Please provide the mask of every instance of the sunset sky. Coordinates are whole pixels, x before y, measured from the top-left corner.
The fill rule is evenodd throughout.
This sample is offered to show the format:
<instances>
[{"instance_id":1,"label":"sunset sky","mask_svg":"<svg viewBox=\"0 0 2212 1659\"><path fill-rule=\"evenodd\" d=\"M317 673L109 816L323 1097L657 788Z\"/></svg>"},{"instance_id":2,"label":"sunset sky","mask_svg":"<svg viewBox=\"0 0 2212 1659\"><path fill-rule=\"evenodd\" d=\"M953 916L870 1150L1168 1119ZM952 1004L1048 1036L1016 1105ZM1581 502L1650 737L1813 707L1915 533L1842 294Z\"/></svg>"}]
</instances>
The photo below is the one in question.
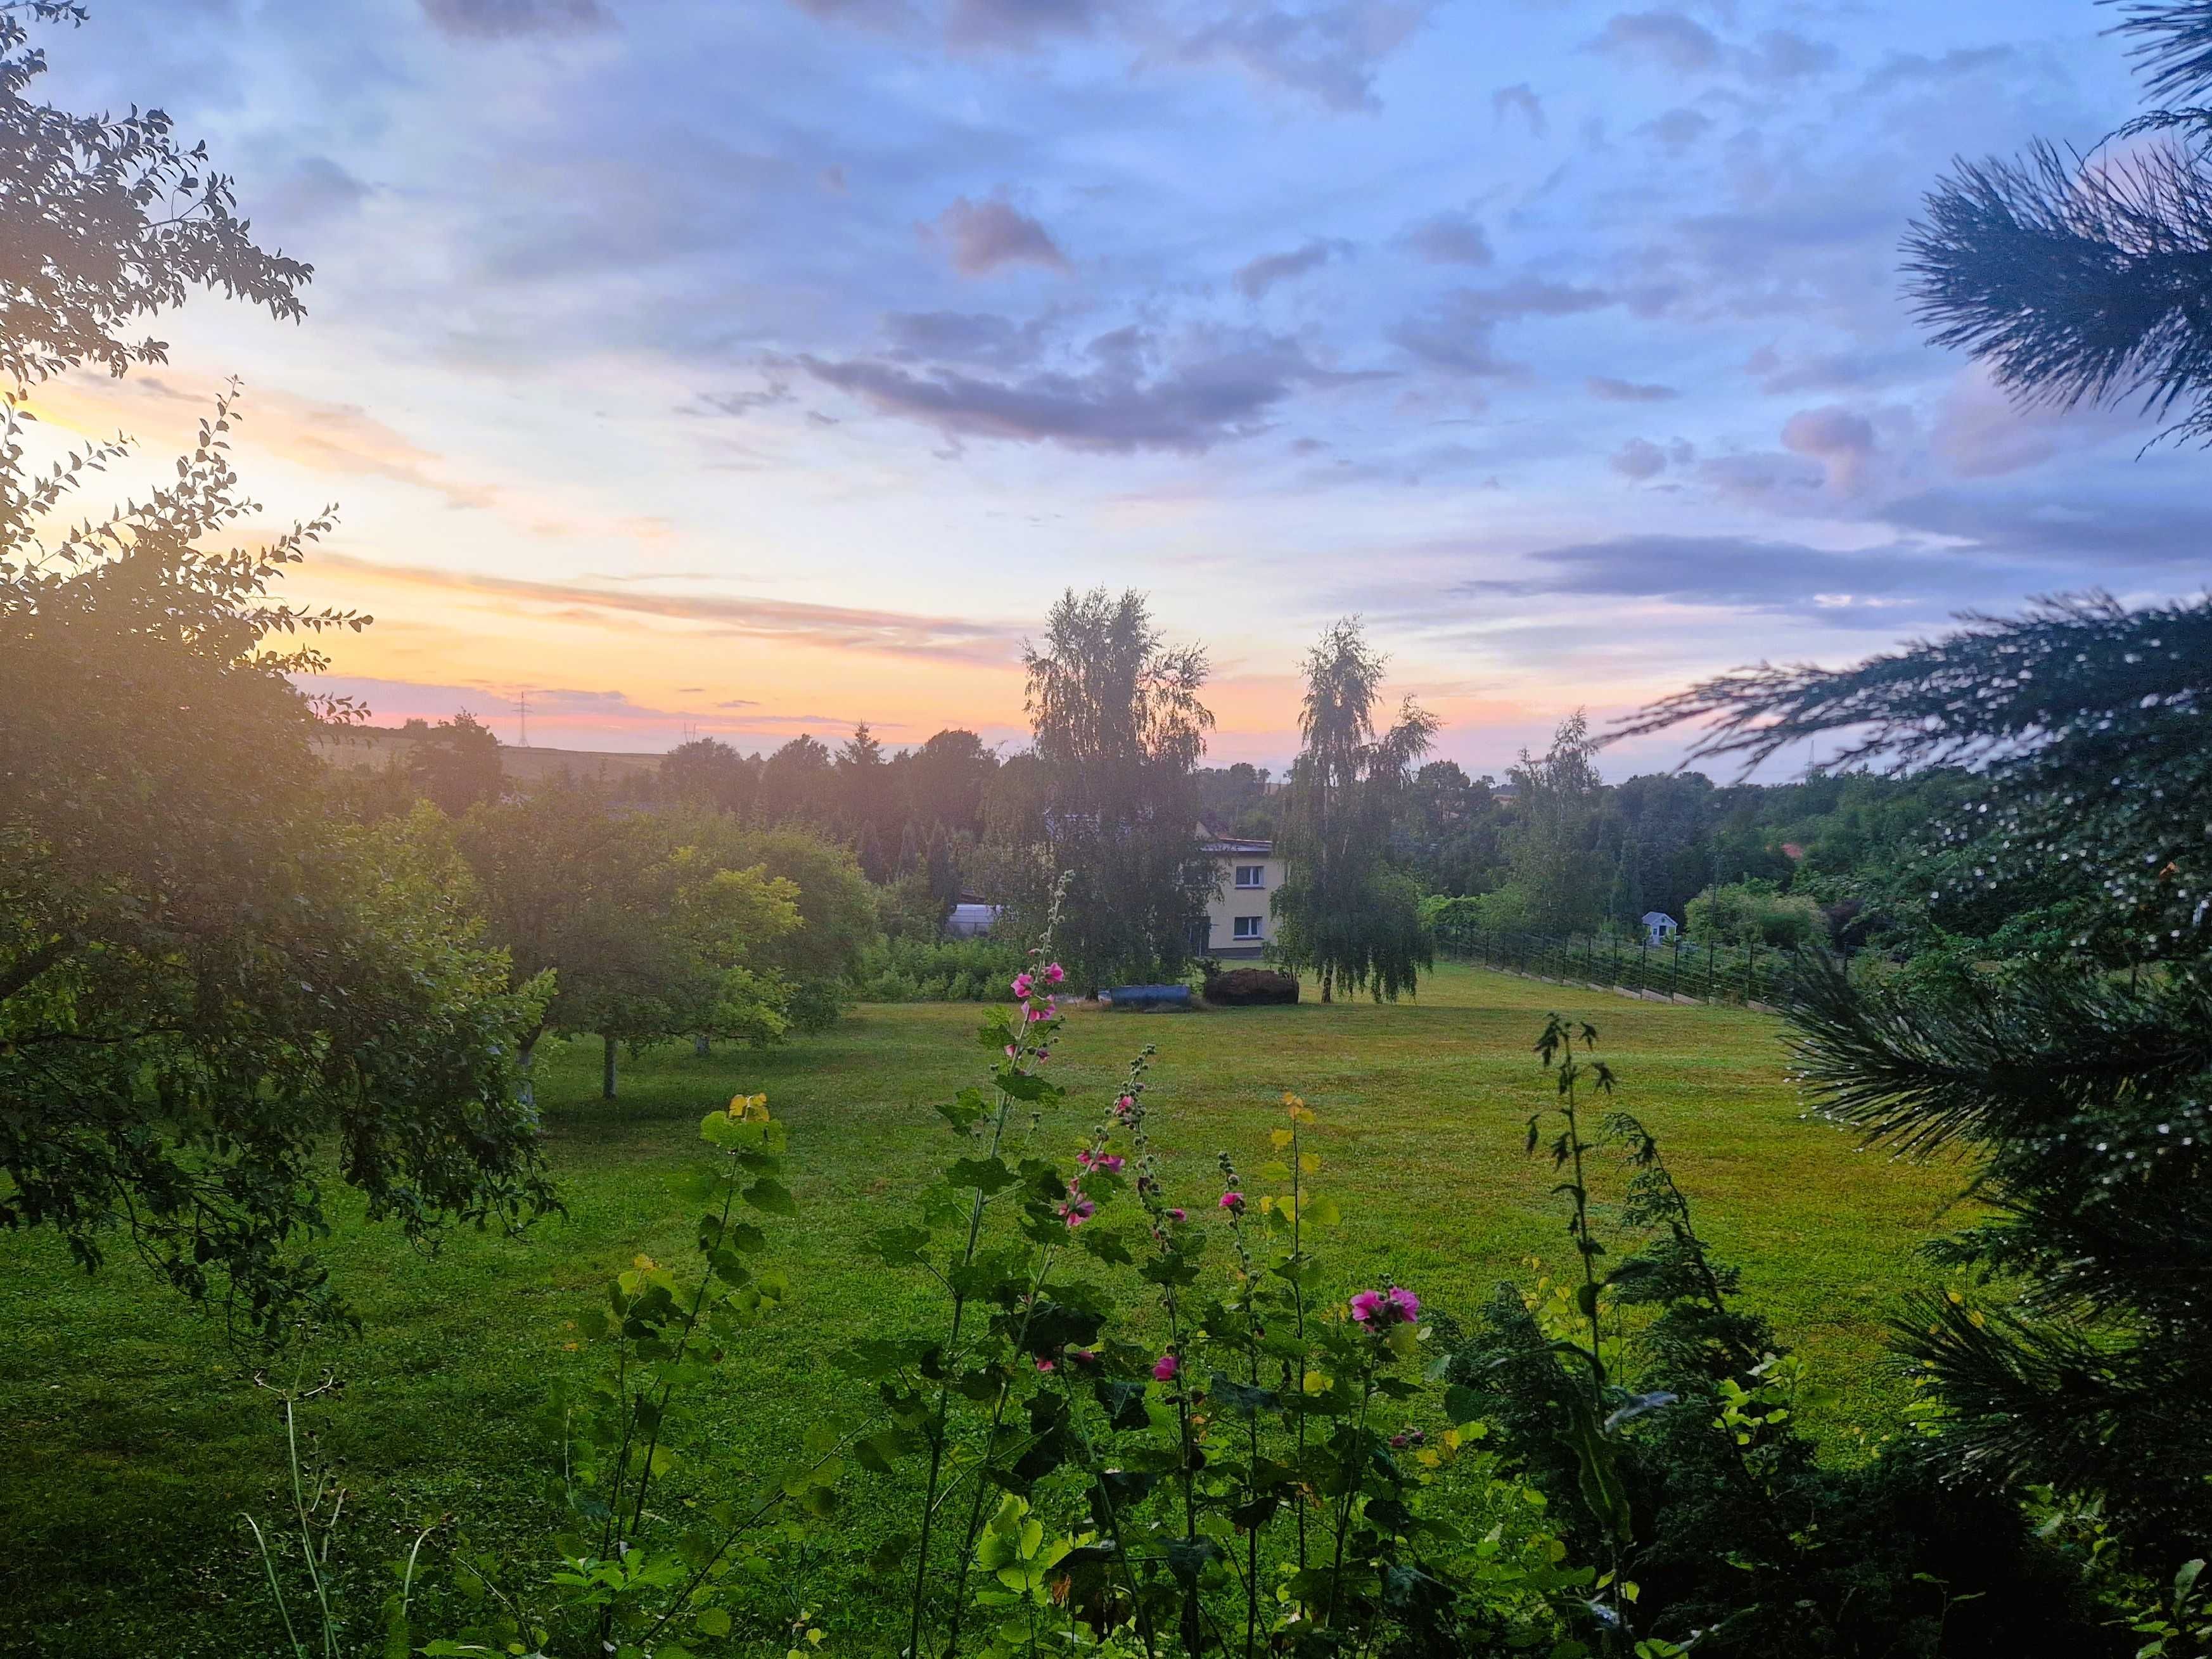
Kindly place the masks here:
<instances>
[{"instance_id":1,"label":"sunset sky","mask_svg":"<svg viewBox=\"0 0 2212 1659\"><path fill-rule=\"evenodd\" d=\"M316 265L299 327L203 297L161 323L169 367L46 387L37 407L58 432L131 432L151 466L182 441L226 375L246 384L240 467L274 523L339 503L340 523L289 596L373 611L376 625L338 647L334 687L364 696L381 722L473 708L512 742L523 688L537 744L658 750L696 729L750 749L869 723L894 746L953 724L1021 741L1020 642L1067 585L1142 587L1170 634L1211 651L1216 760L1281 764L1294 750L1298 656L1335 616L1363 612L1404 690L1445 720L1439 752L1493 773L1578 703L1601 720L1705 672L1762 657L1843 662L1976 607L2097 584L2131 597L2200 591L2212 529L2204 457L2142 446L2155 428L2118 414L2017 415L1963 359L1925 349L1899 293L1897 243L1952 155L2014 151L2035 135L2087 148L2135 107L2124 51L2088 0L1706 3L1666 10L1520 0L97 0L85 29L44 28L46 99L73 109L160 105L233 173L261 239ZM1608 754L1613 776L1675 757L1659 743Z\"/></svg>"}]
</instances>

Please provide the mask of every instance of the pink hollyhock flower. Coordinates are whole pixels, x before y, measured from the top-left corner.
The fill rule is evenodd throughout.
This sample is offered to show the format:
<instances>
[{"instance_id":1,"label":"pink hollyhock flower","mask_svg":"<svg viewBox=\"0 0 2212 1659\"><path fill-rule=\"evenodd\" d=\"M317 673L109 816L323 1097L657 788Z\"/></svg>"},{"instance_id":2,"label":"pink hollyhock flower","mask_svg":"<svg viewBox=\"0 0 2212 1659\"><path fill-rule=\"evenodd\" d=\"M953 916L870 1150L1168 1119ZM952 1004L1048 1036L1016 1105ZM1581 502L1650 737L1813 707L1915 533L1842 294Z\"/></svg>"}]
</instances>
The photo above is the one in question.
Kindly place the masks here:
<instances>
[{"instance_id":1,"label":"pink hollyhock flower","mask_svg":"<svg viewBox=\"0 0 2212 1659\"><path fill-rule=\"evenodd\" d=\"M1041 1047L1036 1052L1036 1059L1041 1061L1048 1060L1049 1056L1049 1048Z\"/></svg>"},{"instance_id":2,"label":"pink hollyhock flower","mask_svg":"<svg viewBox=\"0 0 2212 1659\"><path fill-rule=\"evenodd\" d=\"M1018 974L1012 981L1010 988L1014 996L1019 999L1027 999L1031 994L1034 988L1034 981L1031 975L1025 971Z\"/></svg>"},{"instance_id":3,"label":"pink hollyhock flower","mask_svg":"<svg viewBox=\"0 0 2212 1659\"><path fill-rule=\"evenodd\" d=\"M1039 1357L1035 1359L1036 1369L1042 1373L1051 1373L1054 1369L1054 1362L1048 1358Z\"/></svg>"},{"instance_id":4,"label":"pink hollyhock flower","mask_svg":"<svg viewBox=\"0 0 2212 1659\"><path fill-rule=\"evenodd\" d=\"M1003 1051L1008 1058L1015 1058L1018 1054L1017 1047L1013 1045L1007 1045Z\"/></svg>"},{"instance_id":5,"label":"pink hollyhock flower","mask_svg":"<svg viewBox=\"0 0 2212 1659\"><path fill-rule=\"evenodd\" d=\"M1091 1152L1086 1148L1079 1150L1075 1156L1075 1161L1081 1166L1087 1168L1092 1164L1093 1159Z\"/></svg>"},{"instance_id":6,"label":"pink hollyhock flower","mask_svg":"<svg viewBox=\"0 0 2212 1659\"><path fill-rule=\"evenodd\" d=\"M1026 1018L1029 1023L1040 1023L1049 1017L1047 1009L1032 1006L1026 1010Z\"/></svg>"},{"instance_id":7,"label":"pink hollyhock flower","mask_svg":"<svg viewBox=\"0 0 2212 1659\"><path fill-rule=\"evenodd\" d=\"M1122 1156L1108 1154L1098 1157L1094 1162L1094 1167L1112 1173L1119 1173L1124 1166L1125 1161Z\"/></svg>"},{"instance_id":8,"label":"pink hollyhock flower","mask_svg":"<svg viewBox=\"0 0 2212 1659\"><path fill-rule=\"evenodd\" d=\"M1173 1380L1179 1373L1180 1363L1176 1355L1171 1352L1163 1355L1152 1369L1152 1375L1157 1380L1166 1382Z\"/></svg>"},{"instance_id":9,"label":"pink hollyhock flower","mask_svg":"<svg viewBox=\"0 0 2212 1659\"><path fill-rule=\"evenodd\" d=\"M1136 1103L1133 1097L1124 1093L1115 1101L1114 1109L1117 1115L1125 1115L1133 1110Z\"/></svg>"},{"instance_id":10,"label":"pink hollyhock flower","mask_svg":"<svg viewBox=\"0 0 2212 1659\"><path fill-rule=\"evenodd\" d=\"M1351 1299L1351 1310L1353 1321L1376 1328L1402 1322L1411 1322L1417 1317L1420 1304L1418 1296L1407 1290L1392 1285L1387 1291L1366 1291L1355 1294Z\"/></svg>"},{"instance_id":11,"label":"pink hollyhock flower","mask_svg":"<svg viewBox=\"0 0 2212 1659\"><path fill-rule=\"evenodd\" d=\"M1219 1206L1224 1210L1235 1212L1241 1212L1244 1206L1244 1197L1240 1192L1231 1190L1223 1193L1219 1200Z\"/></svg>"},{"instance_id":12,"label":"pink hollyhock flower","mask_svg":"<svg viewBox=\"0 0 2212 1659\"><path fill-rule=\"evenodd\" d=\"M1055 987L1064 981L1066 975L1063 968L1056 961L1047 964L1043 970L1043 977L1046 984Z\"/></svg>"},{"instance_id":13,"label":"pink hollyhock flower","mask_svg":"<svg viewBox=\"0 0 2212 1659\"><path fill-rule=\"evenodd\" d=\"M1096 1206L1091 1200L1079 1198L1062 1205L1060 1212L1066 1226L1072 1231L1079 1227L1095 1212Z\"/></svg>"},{"instance_id":14,"label":"pink hollyhock flower","mask_svg":"<svg viewBox=\"0 0 2212 1659\"><path fill-rule=\"evenodd\" d=\"M1071 1352L1071 1358L1079 1366L1092 1364L1097 1363L1098 1357L1097 1353L1090 1350L1076 1349Z\"/></svg>"},{"instance_id":15,"label":"pink hollyhock flower","mask_svg":"<svg viewBox=\"0 0 2212 1659\"><path fill-rule=\"evenodd\" d=\"M1178 1222L1187 1220L1187 1213L1185 1210L1180 1207L1171 1207L1167 1212L1170 1219Z\"/></svg>"}]
</instances>

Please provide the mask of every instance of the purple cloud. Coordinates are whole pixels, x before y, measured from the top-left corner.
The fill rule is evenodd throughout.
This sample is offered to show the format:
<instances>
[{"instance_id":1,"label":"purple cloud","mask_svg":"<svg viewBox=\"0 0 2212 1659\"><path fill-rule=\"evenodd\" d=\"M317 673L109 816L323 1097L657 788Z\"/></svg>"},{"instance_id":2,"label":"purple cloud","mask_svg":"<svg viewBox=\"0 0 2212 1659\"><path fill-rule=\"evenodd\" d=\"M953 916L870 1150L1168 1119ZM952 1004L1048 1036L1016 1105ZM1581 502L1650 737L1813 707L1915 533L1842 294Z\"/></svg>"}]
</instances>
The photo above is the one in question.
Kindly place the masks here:
<instances>
[{"instance_id":1,"label":"purple cloud","mask_svg":"<svg viewBox=\"0 0 2212 1659\"><path fill-rule=\"evenodd\" d=\"M1869 465L1876 447L1873 425L1863 416L1839 405L1795 413L1784 424L1780 437L1786 450L1820 462L1826 467L1829 487L1846 494L1856 491L1867 478Z\"/></svg>"},{"instance_id":2,"label":"purple cloud","mask_svg":"<svg viewBox=\"0 0 2212 1659\"><path fill-rule=\"evenodd\" d=\"M1493 252L1481 226L1468 213L1444 212L1419 222L1407 228L1403 240L1417 255L1429 263L1486 266L1492 263Z\"/></svg>"},{"instance_id":3,"label":"purple cloud","mask_svg":"<svg viewBox=\"0 0 2212 1659\"><path fill-rule=\"evenodd\" d=\"M1589 393L1601 400L1629 403L1650 403L1674 400L1681 395L1677 389L1663 385L1635 383L1609 376L1590 376L1585 382Z\"/></svg>"},{"instance_id":4,"label":"purple cloud","mask_svg":"<svg viewBox=\"0 0 2212 1659\"><path fill-rule=\"evenodd\" d=\"M1037 220L1020 211L1001 195L976 202L963 195L953 202L924 233L939 235L948 243L953 265L963 276L980 277L1008 264L1033 264L1066 273L1073 269L1065 253Z\"/></svg>"},{"instance_id":5,"label":"purple cloud","mask_svg":"<svg viewBox=\"0 0 2212 1659\"><path fill-rule=\"evenodd\" d=\"M1146 374L1136 344L1118 331L1092 343L1091 366L1081 371L1038 371L1008 378L990 378L945 367L921 374L881 362L799 360L816 378L885 412L934 426L952 438L977 437L1029 443L1048 442L1095 453L1152 450L1195 453L1267 429L1273 410L1300 388L1360 378L1322 370L1291 340L1263 336L1225 349L1201 350Z\"/></svg>"},{"instance_id":6,"label":"purple cloud","mask_svg":"<svg viewBox=\"0 0 2212 1659\"><path fill-rule=\"evenodd\" d=\"M1256 258L1235 271L1232 280L1234 287L1248 299L1257 301L1276 284L1296 278L1326 264L1350 248L1348 243L1314 238L1296 249Z\"/></svg>"},{"instance_id":7,"label":"purple cloud","mask_svg":"<svg viewBox=\"0 0 2212 1659\"><path fill-rule=\"evenodd\" d=\"M598 0L419 0L424 16L435 28L452 38L485 40L536 34L581 33L610 26L611 19Z\"/></svg>"},{"instance_id":8,"label":"purple cloud","mask_svg":"<svg viewBox=\"0 0 2212 1659\"><path fill-rule=\"evenodd\" d=\"M1491 96L1494 121L1502 121L1509 112L1519 114L1527 123L1531 137L1542 137L1547 134L1547 122L1540 100L1527 82L1496 89Z\"/></svg>"},{"instance_id":9,"label":"purple cloud","mask_svg":"<svg viewBox=\"0 0 2212 1659\"><path fill-rule=\"evenodd\" d=\"M1720 43L1712 33L1678 11L1655 10L1619 14L1610 18L1589 48L1616 58L1661 67L1680 72L1692 72L1717 67L1723 56Z\"/></svg>"}]
</instances>

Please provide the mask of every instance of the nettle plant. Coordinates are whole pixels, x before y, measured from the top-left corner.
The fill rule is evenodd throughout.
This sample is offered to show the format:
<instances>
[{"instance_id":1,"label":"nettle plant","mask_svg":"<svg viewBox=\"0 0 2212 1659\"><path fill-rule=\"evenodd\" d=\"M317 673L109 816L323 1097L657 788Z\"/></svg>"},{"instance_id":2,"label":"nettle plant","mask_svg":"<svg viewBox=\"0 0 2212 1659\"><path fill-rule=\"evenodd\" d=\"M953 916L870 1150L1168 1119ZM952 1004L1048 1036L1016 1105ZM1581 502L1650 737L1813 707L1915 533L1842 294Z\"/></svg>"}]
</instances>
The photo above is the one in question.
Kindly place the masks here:
<instances>
[{"instance_id":1,"label":"nettle plant","mask_svg":"<svg viewBox=\"0 0 2212 1659\"><path fill-rule=\"evenodd\" d=\"M878 1232L870 1248L885 1263L926 1273L945 1298L939 1330L855 1343L841 1361L874 1384L890 1425L854 1443L857 1461L880 1474L911 1463L920 1490L914 1525L878 1556L905 1562L903 1652L915 1659L1091 1652L1127 1656L1413 1654L1508 1645L1571 1656L1590 1650L1570 1633L1595 1579L1546 1528L1544 1496L1500 1474L1475 1425L1444 1422L1419 1296L1395 1284L1334 1296L1311 1235L1340 1218L1337 1201L1315 1188L1314 1112L1288 1095L1270 1160L1249 1183L1224 1152L1218 1186L1195 1214L1175 1200L1153 1127L1152 1049L1137 1054L1110 1103L1072 1137L1054 1123L1066 1096L1044 1070L1064 1025L1049 963L1014 980L1017 1006L991 1011L980 1036L994 1056L988 1081L939 1106L956 1149L915 1221ZM1209 1245L1225 1231L1225 1258L1206 1287Z\"/></svg>"}]
</instances>

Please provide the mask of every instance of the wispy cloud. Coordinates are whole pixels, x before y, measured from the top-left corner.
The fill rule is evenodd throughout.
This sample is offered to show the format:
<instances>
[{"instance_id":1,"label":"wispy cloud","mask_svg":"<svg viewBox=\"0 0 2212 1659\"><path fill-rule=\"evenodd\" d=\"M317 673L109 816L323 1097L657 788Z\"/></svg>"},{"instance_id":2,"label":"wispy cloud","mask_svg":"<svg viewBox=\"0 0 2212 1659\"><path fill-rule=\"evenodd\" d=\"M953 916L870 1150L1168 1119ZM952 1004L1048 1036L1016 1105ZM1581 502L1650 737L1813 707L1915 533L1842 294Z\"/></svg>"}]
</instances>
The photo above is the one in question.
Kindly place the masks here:
<instances>
[{"instance_id":1,"label":"wispy cloud","mask_svg":"<svg viewBox=\"0 0 2212 1659\"><path fill-rule=\"evenodd\" d=\"M790 640L833 648L998 664L1011 660L1024 631L1020 626L982 620L748 597L652 593L628 586L615 592L582 583L543 580L379 561L335 552L320 552L313 564L414 589L465 594L554 608L556 613L581 617L665 619L732 635Z\"/></svg>"}]
</instances>

